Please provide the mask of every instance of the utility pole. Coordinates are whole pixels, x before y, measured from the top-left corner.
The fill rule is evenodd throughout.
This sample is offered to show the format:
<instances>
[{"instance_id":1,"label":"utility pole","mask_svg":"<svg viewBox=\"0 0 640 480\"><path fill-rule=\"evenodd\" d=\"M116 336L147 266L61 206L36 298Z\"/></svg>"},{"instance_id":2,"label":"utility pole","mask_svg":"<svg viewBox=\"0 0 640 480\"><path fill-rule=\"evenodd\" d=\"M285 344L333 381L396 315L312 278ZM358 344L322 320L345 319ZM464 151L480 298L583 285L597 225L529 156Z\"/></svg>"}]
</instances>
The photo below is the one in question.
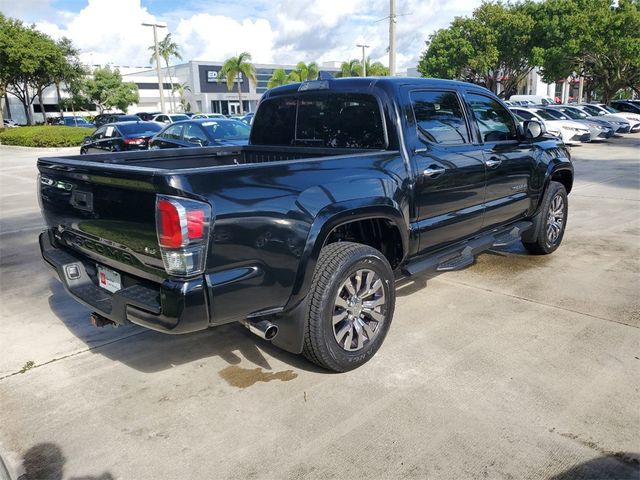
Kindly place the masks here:
<instances>
[{"instance_id":1,"label":"utility pole","mask_svg":"<svg viewBox=\"0 0 640 480\"><path fill-rule=\"evenodd\" d=\"M157 28L166 28L166 25L160 24L142 23L143 26L148 26L153 27L154 43L156 64L156 68L157 72L158 80L161 110L162 113L165 113L165 103L163 85L163 81L161 73L160 60L158 41L157 34Z\"/></svg>"},{"instance_id":2,"label":"utility pole","mask_svg":"<svg viewBox=\"0 0 640 480\"><path fill-rule=\"evenodd\" d=\"M365 53L365 49L370 47L369 45L363 44L357 44L356 46L360 48L362 48L362 57L363 73L363 77L367 77L366 66Z\"/></svg>"},{"instance_id":3,"label":"utility pole","mask_svg":"<svg viewBox=\"0 0 640 480\"><path fill-rule=\"evenodd\" d=\"M396 72L396 25L397 21L396 6L396 0L390 0L389 28L389 76L395 76Z\"/></svg>"}]
</instances>

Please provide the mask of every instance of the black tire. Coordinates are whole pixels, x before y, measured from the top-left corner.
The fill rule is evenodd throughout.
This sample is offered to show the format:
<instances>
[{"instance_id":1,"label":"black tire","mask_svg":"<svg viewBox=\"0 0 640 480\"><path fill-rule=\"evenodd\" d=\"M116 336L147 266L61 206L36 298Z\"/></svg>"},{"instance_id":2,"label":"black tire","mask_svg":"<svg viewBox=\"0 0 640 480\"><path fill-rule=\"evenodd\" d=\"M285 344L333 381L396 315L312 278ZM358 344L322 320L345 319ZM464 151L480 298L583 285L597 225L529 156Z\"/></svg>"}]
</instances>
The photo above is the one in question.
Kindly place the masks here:
<instances>
[{"instance_id":1,"label":"black tire","mask_svg":"<svg viewBox=\"0 0 640 480\"><path fill-rule=\"evenodd\" d=\"M539 213L533 218L533 226L523 237L522 242L526 249L530 252L537 255L545 255L554 252L561 244L564 234L568 217L568 197L565 187L559 182L551 181L543 198ZM561 226L557 227L559 217L553 213L558 211L562 212ZM553 208L558 204L553 202L561 202L562 209ZM549 234L549 229L556 230L554 234ZM549 226L553 223L556 226Z\"/></svg>"},{"instance_id":2,"label":"black tire","mask_svg":"<svg viewBox=\"0 0 640 480\"><path fill-rule=\"evenodd\" d=\"M347 242L340 242L324 246L317 262L309 295L309 309L305 331L303 354L310 361L326 369L338 372L345 372L361 366L373 357L382 344L390 327L395 305L395 288L393 271L386 258L378 250L362 244ZM358 302L348 308L358 309L356 313L338 305L337 301L344 302L343 296L348 293L347 281L351 281L357 279L356 292L349 301ZM338 335L344 329L350 330L343 338L344 347L338 343ZM334 325L333 319L346 313L347 317ZM381 300L383 304L365 308L365 304L373 305ZM379 322L374 319L374 314L378 318L382 315L383 320ZM370 293L377 286L375 295ZM357 348L350 352L348 348ZM364 301L368 298L376 300Z\"/></svg>"}]
</instances>

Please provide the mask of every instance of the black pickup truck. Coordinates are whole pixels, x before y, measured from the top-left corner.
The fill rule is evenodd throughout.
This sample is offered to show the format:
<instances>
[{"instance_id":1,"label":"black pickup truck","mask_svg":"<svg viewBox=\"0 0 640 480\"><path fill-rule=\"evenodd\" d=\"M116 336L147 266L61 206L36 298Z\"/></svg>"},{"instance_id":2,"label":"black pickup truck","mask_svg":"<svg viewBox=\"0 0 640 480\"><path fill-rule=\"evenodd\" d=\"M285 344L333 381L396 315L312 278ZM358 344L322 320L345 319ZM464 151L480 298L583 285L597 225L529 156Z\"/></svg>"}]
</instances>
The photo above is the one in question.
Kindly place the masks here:
<instances>
[{"instance_id":1,"label":"black pickup truck","mask_svg":"<svg viewBox=\"0 0 640 480\"><path fill-rule=\"evenodd\" d=\"M186 333L238 321L263 338L331 370L345 371L363 364L379 349L391 324L395 301L395 277L459 269L472 263L480 251L519 240L534 254L551 254L561 243L567 219L567 194L572 189L573 169L568 150L534 121L520 124L499 99L481 87L454 81L408 78L356 78L314 81L271 89L262 97L247 146L133 152L48 158L38 160L40 202L48 229L39 236L43 260L54 269L68 292L91 310L94 324L135 324L166 333Z\"/></svg>"}]
</instances>

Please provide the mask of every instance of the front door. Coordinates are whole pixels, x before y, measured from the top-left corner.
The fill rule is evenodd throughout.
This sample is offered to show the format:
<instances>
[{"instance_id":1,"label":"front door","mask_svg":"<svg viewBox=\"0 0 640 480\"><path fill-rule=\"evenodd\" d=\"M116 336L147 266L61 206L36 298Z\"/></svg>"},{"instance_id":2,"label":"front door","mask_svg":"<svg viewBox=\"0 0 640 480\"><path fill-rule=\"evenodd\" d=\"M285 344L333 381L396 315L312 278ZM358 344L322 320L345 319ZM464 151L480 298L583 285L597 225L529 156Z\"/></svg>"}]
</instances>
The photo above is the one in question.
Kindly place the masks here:
<instances>
[{"instance_id":1,"label":"front door","mask_svg":"<svg viewBox=\"0 0 640 480\"><path fill-rule=\"evenodd\" d=\"M485 166L482 147L473 143L470 120L465 113L462 100L455 90L413 90L407 93L411 108L408 115L407 143L412 147L413 163L417 173L415 184L416 227L419 234L419 254L444 244L470 236L481 229L483 220L485 180Z\"/></svg>"},{"instance_id":2,"label":"front door","mask_svg":"<svg viewBox=\"0 0 640 480\"><path fill-rule=\"evenodd\" d=\"M474 117L474 127L479 138L483 143L483 152L486 165L486 178L485 209L483 228L489 228L510 222L525 216L531 207L532 187L530 183L535 165L534 148L532 143L519 137L515 120L512 114L497 100L488 95L478 92L466 92L465 97Z\"/></svg>"}]
</instances>

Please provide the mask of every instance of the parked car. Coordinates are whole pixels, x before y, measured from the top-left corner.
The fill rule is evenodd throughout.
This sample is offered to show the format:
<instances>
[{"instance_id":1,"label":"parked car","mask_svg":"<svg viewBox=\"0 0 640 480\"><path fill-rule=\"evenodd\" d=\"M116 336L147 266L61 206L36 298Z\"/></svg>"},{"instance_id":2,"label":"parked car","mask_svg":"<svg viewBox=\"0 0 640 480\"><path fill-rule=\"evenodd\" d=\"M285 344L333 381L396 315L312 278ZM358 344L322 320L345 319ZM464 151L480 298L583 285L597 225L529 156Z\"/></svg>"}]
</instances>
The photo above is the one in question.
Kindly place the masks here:
<instances>
[{"instance_id":1,"label":"parked car","mask_svg":"<svg viewBox=\"0 0 640 480\"><path fill-rule=\"evenodd\" d=\"M572 145L584 142L589 142L592 138L592 134L587 126L571 120L560 120L551 115L544 109L540 107L511 107L510 110L525 120L536 120L544 124L548 132L561 138L565 144ZM610 134L613 135L613 130Z\"/></svg>"},{"instance_id":2,"label":"parked car","mask_svg":"<svg viewBox=\"0 0 640 480\"><path fill-rule=\"evenodd\" d=\"M4 128L15 128L19 126L14 120L10 119L3 119L3 124Z\"/></svg>"},{"instance_id":3,"label":"parked car","mask_svg":"<svg viewBox=\"0 0 640 480\"><path fill-rule=\"evenodd\" d=\"M614 115L618 118L622 117L622 118L630 122L630 132L635 133L640 132L640 115L628 112L623 112L609 106L605 104L589 104L597 108L603 113L603 116L610 115Z\"/></svg>"},{"instance_id":4,"label":"parked car","mask_svg":"<svg viewBox=\"0 0 640 480\"><path fill-rule=\"evenodd\" d=\"M199 113L191 117L192 120L209 118L210 119L226 119L228 118L224 115L219 113Z\"/></svg>"},{"instance_id":5,"label":"parked car","mask_svg":"<svg viewBox=\"0 0 640 480\"><path fill-rule=\"evenodd\" d=\"M253 121L255 114L254 112L250 112L248 113L239 119L241 121L247 124L247 125L251 125Z\"/></svg>"},{"instance_id":6,"label":"parked car","mask_svg":"<svg viewBox=\"0 0 640 480\"><path fill-rule=\"evenodd\" d=\"M455 270L472 264L476 255L491 247L520 241L534 254L551 254L561 245L568 217L567 196L574 182L569 150L560 140L543 135L544 127L534 120L521 125L493 93L476 85L445 80L387 77L322 80L276 87L263 94L247 146L116 153L91 157L65 156L38 159L39 199L47 229L38 237L44 262L53 268L68 293L89 308L95 325L137 324L163 333L180 334L240 321L254 333L291 352L302 353L311 361L331 371L349 371L367 362L381 346L392 323L396 299L395 276Z\"/></svg>"},{"instance_id":7,"label":"parked car","mask_svg":"<svg viewBox=\"0 0 640 480\"><path fill-rule=\"evenodd\" d=\"M583 124L589 128L592 138L592 140L601 140L609 138L616 133L612 125L611 124L596 117L591 116L576 106L560 105L550 106L546 109L549 111L557 111L575 121Z\"/></svg>"},{"instance_id":8,"label":"parked car","mask_svg":"<svg viewBox=\"0 0 640 480\"><path fill-rule=\"evenodd\" d=\"M541 105L551 105L556 103L554 98L548 96L540 95L512 95L509 99L510 102L527 102L532 104Z\"/></svg>"},{"instance_id":9,"label":"parked car","mask_svg":"<svg viewBox=\"0 0 640 480\"><path fill-rule=\"evenodd\" d=\"M149 145L151 149L188 147L246 145L248 143L250 128L242 122L229 119L211 119L205 118L178 122L167 126L150 140Z\"/></svg>"},{"instance_id":10,"label":"parked car","mask_svg":"<svg viewBox=\"0 0 640 480\"><path fill-rule=\"evenodd\" d=\"M55 121L54 125L70 126L75 127L95 128L95 124L88 122L85 118L77 116L73 116L71 117L64 117Z\"/></svg>"},{"instance_id":11,"label":"parked car","mask_svg":"<svg viewBox=\"0 0 640 480\"><path fill-rule=\"evenodd\" d=\"M140 118L145 121L150 121L152 120L154 116L161 114L162 112L157 111L155 112L139 112L135 114Z\"/></svg>"},{"instance_id":12,"label":"parked car","mask_svg":"<svg viewBox=\"0 0 640 480\"><path fill-rule=\"evenodd\" d=\"M608 111L594 105L588 104L578 104L574 106L590 116L591 119L604 121L612 125L615 129L617 133L629 133L632 126L632 122L621 116L609 113Z\"/></svg>"},{"instance_id":13,"label":"parked car","mask_svg":"<svg viewBox=\"0 0 640 480\"><path fill-rule=\"evenodd\" d=\"M640 114L640 104L633 101L615 100L610 103L611 107L621 112L625 112L629 113Z\"/></svg>"},{"instance_id":14,"label":"parked car","mask_svg":"<svg viewBox=\"0 0 640 480\"><path fill-rule=\"evenodd\" d=\"M107 123L112 123L118 121L118 117L126 114L123 113L103 113L95 116L93 122L97 128Z\"/></svg>"},{"instance_id":15,"label":"parked car","mask_svg":"<svg viewBox=\"0 0 640 480\"><path fill-rule=\"evenodd\" d=\"M163 124L169 124L190 119L186 114L160 114L153 117L151 121Z\"/></svg>"},{"instance_id":16,"label":"parked car","mask_svg":"<svg viewBox=\"0 0 640 480\"><path fill-rule=\"evenodd\" d=\"M130 150L147 150L149 139L159 131L162 127L158 124L154 122L147 122L139 120L135 121L118 122L104 125L98 128L91 136L85 137L80 149L80 154L101 153L125 151Z\"/></svg>"}]
</instances>

